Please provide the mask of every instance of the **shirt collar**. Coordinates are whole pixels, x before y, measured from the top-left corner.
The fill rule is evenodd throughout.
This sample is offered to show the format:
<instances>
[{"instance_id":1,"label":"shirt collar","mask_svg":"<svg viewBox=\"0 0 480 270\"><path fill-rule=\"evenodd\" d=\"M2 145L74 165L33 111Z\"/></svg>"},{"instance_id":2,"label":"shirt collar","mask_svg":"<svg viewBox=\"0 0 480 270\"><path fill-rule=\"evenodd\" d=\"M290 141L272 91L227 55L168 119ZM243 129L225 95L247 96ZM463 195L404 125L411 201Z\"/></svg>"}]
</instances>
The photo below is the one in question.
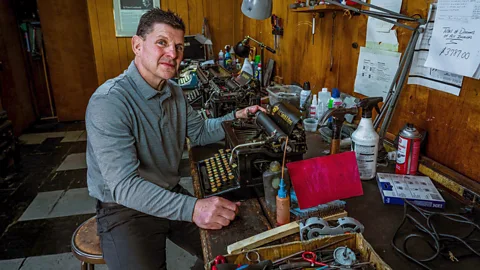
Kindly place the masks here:
<instances>
[{"instance_id":1,"label":"shirt collar","mask_svg":"<svg viewBox=\"0 0 480 270\"><path fill-rule=\"evenodd\" d=\"M156 96L157 95L166 95L166 98L167 97L171 96L170 87L166 87L168 83L168 80L163 86L162 91L158 91L150 86L141 75L138 70L134 62L135 61L132 61L129 66L126 72L127 76L129 76L133 80L137 87L137 89L146 99L150 99Z\"/></svg>"}]
</instances>

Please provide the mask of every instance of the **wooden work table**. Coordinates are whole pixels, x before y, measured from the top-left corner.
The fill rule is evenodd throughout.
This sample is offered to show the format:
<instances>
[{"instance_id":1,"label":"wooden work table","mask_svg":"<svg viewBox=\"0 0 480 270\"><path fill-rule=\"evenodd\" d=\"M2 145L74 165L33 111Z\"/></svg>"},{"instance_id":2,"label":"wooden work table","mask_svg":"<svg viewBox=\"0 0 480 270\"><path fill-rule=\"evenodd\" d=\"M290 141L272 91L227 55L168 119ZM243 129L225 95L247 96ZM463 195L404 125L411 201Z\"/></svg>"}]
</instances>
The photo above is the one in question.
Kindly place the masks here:
<instances>
[{"instance_id":1,"label":"wooden work table","mask_svg":"<svg viewBox=\"0 0 480 270\"><path fill-rule=\"evenodd\" d=\"M390 244L394 233L403 219L403 206L393 205L384 205L375 180L362 182L364 196L346 199L348 216L355 218L365 226L364 236L380 256L394 269L423 269L395 252ZM264 198L254 198L243 201L237 218L227 227L220 230L201 230L201 238L204 257L205 262L211 261L218 255L227 254L227 246L231 244L270 229L276 225L271 222L274 213L269 213L267 209L262 207ZM196 162L212 156L218 149L223 148L224 143L217 143L208 146L191 148L189 153L195 196L201 197L200 185ZM429 264L433 269L449 269L453 266L457 269L476 269L480 263L480 258L471 256L463 258L460 262L454 264L443 258L437 258L434 262ZM321 139L319 134L307 133L308 150L303 159L325 155L328 146ZM446 192L439 189L446 202L446 212L458 214L462 205ZM480 220L480 214L476 213L473 217L477 225ZM379 167L379 171L388 172L391 168ZM426 250L421 242L415 248ZM291 241L300 238L296 236L288 238ZM408 230L408 234L415 231Z\"/></svg>"}]
</instances>

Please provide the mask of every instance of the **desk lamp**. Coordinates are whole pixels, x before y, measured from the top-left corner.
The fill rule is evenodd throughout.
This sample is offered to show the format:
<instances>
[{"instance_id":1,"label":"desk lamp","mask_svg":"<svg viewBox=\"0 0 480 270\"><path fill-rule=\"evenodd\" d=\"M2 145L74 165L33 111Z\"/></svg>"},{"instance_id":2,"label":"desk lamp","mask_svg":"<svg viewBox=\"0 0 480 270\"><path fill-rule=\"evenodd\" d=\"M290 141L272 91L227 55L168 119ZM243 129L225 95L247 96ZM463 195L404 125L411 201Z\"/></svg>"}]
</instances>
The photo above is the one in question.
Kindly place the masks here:
<instances>
[{"instance_id":1,"label":"desk lamp","mask_svg":"<svg viewBox=\"0 0 480 270\"><path fill-rule=\"evenodd\" d=\"M248 58L249 54L251 48L249 44L250 39L251 40L259 45L261 49L261 56L260 61L262 65L261 68L262 76L265 76L264 69L265 71L264 60L264 50L265 48L269 51L274 54L277 53L275 52L277 51L261 42L256 40L249 36L245 36L243 40L239 42L235 45L234 50L236 55L243 58ZM263 82L260 82L261 87L263 86Z\"/></svg>"},{"instance_id":2,"label":"desk lamp","mask_svg":"<svg viewBox=\"0 0 480 270\"><path fill-rule=\"evenodd\" d=\"M272 0L243 0L241 8L242 13L249 17L250 18L258 20L264 20L268 18L272 15Z\"/></svg>"}]
</instances>

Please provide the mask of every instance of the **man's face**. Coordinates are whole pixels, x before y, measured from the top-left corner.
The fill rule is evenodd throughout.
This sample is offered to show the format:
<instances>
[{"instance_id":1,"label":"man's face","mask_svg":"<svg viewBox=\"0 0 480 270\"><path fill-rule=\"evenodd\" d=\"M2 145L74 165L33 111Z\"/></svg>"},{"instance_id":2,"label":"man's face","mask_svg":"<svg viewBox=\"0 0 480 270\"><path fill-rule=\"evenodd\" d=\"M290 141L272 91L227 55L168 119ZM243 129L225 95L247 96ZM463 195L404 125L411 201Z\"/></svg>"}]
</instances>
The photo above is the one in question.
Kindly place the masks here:
<instances>
[{"instance_id":1,"label":"man's face","mask_svg":"<svg viewBox=\"0 0 480 270\"><path fill-rule=\"evenodd\" d=\"M181 30L172 28L171 26L161 23L154 24L154 26L152 31L144 38L137 36L133 36L132 43L134 52L139 61L135 62L143 67L136 67L143 69L150 80L167 80L173 78L176 74L183 56L184 46L184 32Z\"/></svg>"}]
</instances>

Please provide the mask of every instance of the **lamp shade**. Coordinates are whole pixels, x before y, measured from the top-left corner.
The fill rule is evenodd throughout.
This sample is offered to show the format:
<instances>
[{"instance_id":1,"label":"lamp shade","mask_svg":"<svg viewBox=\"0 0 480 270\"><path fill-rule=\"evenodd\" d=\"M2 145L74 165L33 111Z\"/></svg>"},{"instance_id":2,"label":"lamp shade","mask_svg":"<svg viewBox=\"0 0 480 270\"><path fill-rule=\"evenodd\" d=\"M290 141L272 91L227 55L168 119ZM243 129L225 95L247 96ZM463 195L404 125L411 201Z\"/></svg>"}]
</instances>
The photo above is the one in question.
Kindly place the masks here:
<instances>
[{"instance_id":1,"label":"lamp shade","mask_svg":"<svg viewBox=\"0 0 480 270\"><path fill-rule=\"evenodd\" d=\"M234 48L235 54L240 57L245 58L249 56L250 48L249 43L248 45L248 40L244 40L239 42L238 42Z\"/></svg>"},{"instance_id":2,"label":"lamp shade","mask_svg":"<svg viewBox=\"0 0 480 270\"><path fill-rule=\"evenodd\" d=\"M241 8L242 11L247 17L258 20L263 20L269 18L272 14L272 0L243 0Z\"/></svg>"}]
</instances>

